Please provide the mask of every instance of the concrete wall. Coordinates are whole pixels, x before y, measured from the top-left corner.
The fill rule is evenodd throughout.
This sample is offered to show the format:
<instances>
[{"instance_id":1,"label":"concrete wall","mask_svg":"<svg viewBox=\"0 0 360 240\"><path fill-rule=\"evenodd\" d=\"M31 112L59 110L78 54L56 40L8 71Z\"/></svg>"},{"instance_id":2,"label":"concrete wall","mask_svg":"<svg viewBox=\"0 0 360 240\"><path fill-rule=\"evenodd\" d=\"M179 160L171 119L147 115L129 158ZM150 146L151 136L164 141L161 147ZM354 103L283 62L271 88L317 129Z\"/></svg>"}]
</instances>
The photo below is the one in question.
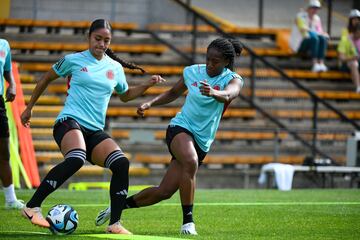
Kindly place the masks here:
<instances>
[{"instance_id":1,"label":"concrete wall","mask_svg":"<svg viewBox=\"0 0 360 240\"><path fill-rule=\"evenodd\" d=\"M137 22L142 28L147 24L155 22L164 22L183 23L185 20L185 12L173 2L169 0L25 0L11 0L11 8L10 17L15 18L49 19L70 20L93 20L97 18L103 18L111 20L109 21L128 22Z\"/></svg>"}]
</instances>

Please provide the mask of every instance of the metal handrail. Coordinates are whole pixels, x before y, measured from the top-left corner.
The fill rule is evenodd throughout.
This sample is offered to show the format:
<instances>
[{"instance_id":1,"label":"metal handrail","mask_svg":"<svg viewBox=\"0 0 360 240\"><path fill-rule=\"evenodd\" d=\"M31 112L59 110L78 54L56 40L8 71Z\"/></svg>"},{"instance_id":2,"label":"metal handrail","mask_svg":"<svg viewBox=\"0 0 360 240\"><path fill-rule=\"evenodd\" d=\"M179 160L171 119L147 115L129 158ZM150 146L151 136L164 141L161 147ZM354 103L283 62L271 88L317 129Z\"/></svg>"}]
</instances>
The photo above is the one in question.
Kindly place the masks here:
<instances>
[{"instance_id":1,"label":"metal handrail","mask_svg":"<svg viewBox=\"0 0 360 240\"><path fill-rule=\"evenodd\" d=\"M280 68L267 60L263 57L257 54L249 47L246 44L242 43L243 48L254 58L253 60L259 59L262 63L274 70L276 72L280 74L280 76L291 82L298 88L306 92L311 98L315 99L329 109L334 112L343 120L351 124L358 130L360 130L360 125L354 121L350 119L339 110L326 101L320 98L310 89L301 84L298 80L289 76ZM228 38L234 39L234 37L223 30L215 23L208 19L208 18L197 12L187 5L180 0L172 0L179 4L187 10L193 13L194 15L214 28L225 37ZM192 50L195 51L195 49Z\"/></svg>"},{"instance_id":2,"label":"metal handrail","mask_svg":"<svg viewBox=\"0 0 360 240\"><path fill-rule=\"evenodd\" d=\"M192 57L189 56L185 53L169 42L163 39L157 34L153 31L149 30L146 30L141 32L145 32L149 34L155 39L161 43L165 45L182 57L187 61L190 62L192 62Z\"/></svg>"},{"instance_id":3,"label":"metal handrail","mask_svg":"<svg viewBox=\"0 0 360 240\"><path fill-rule=\"evenodd\" d=\"M284 71L267 60L263 57L258 55L249 47L242 43L244 49L250 54L251 58L251 67L252 71L251 84L251 97L250 99L241 94L240 97L249 103L266 117L277 125L286 130L298 140L306 146L312 149L314 156L316 152L324 157L331 159L333 164L337 164L335 160L321 151L316 147L316 132L314 133L313 138L312 145L302 138L295 132L293 130L289 129L277 119L268 113L253 101L254 93L255 63L256 58L266 66L272 69L277 72L280 76L291 82L298 88L302 90L308 94L311 98L314 104L313 111L313 127L316 131L317 125L317 121L318 103L321 103L327 108L334 112L344 121L351 124L355 129L360 130L360 125L354 121L350 119L339 110L326 101L320 98L310 89L304 86L296 79L289 77ZM224 31L215 23L210 20L206 17L199 13L195 11L189 6L180 0L173 0L188 11L192 13L194 17L193 26L193 33L197 34L196 33L197 22L196 19L199 18L207 24L213 27L218 32L222 35L227 38L235 38L229 34ZM193 39L192 56L195 56L196 49L195 40ZM196 37L194 34L193 38Z\"/></svg>"}]
</instances>

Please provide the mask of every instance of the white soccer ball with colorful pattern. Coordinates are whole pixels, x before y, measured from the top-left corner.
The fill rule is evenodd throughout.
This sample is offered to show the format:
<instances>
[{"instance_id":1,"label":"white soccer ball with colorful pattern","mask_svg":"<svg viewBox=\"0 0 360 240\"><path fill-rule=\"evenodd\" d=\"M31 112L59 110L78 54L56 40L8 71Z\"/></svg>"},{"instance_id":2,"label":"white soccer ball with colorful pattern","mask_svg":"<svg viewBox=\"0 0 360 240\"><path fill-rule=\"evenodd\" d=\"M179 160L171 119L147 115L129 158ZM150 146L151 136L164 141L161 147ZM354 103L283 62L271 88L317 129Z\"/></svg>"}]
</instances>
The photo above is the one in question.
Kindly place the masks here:
<instances>
[{"instance_id":1,"label":"white soccer ball with colorful pattern","mask_svg":"<svg viewBox=\"0 0 360 240\"><path fill-rule=\"evenodd\" d=\"M78 223L78 215L76 211L70 206L65 204L59 204L54 206L50 209L46 218L50 225L50 231L53 233L57 235L65 235L70 234L76 230Z\"/></svg>"}]
</instances>

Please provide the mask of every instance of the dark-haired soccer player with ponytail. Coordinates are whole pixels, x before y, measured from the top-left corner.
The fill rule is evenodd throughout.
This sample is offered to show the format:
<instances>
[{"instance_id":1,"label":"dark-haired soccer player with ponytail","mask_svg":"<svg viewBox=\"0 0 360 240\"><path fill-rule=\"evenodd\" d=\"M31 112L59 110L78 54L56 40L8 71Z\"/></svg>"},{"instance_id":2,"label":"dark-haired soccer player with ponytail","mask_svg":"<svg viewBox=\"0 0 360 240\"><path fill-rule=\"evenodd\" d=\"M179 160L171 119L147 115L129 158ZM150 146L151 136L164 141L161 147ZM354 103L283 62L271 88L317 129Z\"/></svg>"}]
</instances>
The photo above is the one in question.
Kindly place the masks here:
<instances>
[{"instance_id":1,"label":"dark-haired soccer player with ponytail","mask_svg":"<svg viewBox=\"0 0 360 240\"><path fill-rule=\"evenodd\" d=\"M185 68L182 77L171 89L149 101L140 105L138 109L138 114L143 116L145 111L154 106L170 103L179 97L188 89L188 93L185 102L181 110L170 122L166 135L166 139L169 151L172 156L168 169L159 186L147 188L136 194L126 199L126 208L134 208L152 205L169 198L179 189L183 213L183 222L180 231L181 234L186 234L197 235L193 218L193 209L195 186L195 176L198 169L210 148L213 141L223 113L230 102L238 96L244 83L243 79L234 72L234 60L235 56L240 56L242 48L238 41L230 39L219 38L211 42L207 49L206 64L193 65ZM104 223L109 219L112 205L99 213L96 219L96 225L100 225Z\"/></svg>"},{"instance_id":2,"label":"dark-haired soccer player with ponytail","mask_svg":"<svg viewBox=\"0 0 360 240\"><path fill-rule=\"evenodd\" d=\"M120 224L120 219L127 195L129 181L128 177L129 161L114 140L104 132L105 119L109 101L114 89L120 96L120 101L127 102L143 94L145 90L157 83L164 81L160 76L155 75L146 83L137 86L129 87L126 80L123 68L138 69L145 72L142 68L124 61L115 56L109 48L111 37L111 26L106 20L98 19L91 23L89 31L89 49L82 52L67 55L56 63L42 78L38 83L25 110L21 116L22 124L29 127L33 107L50 82L60 77L67 77L69 88L64 107L56 119L53 132L54 138L64 156L64 161L53 168L44 179L22 212L23 216L27 217L33 224L43 227L49 227L49 223L43 218L40 207L45 198L79 170L87 160L93 164L108 168L112 171L112 176L110 186L111 212L110 223L105 231L118 234L132 234Z\"/></svg>"}]
</instances>

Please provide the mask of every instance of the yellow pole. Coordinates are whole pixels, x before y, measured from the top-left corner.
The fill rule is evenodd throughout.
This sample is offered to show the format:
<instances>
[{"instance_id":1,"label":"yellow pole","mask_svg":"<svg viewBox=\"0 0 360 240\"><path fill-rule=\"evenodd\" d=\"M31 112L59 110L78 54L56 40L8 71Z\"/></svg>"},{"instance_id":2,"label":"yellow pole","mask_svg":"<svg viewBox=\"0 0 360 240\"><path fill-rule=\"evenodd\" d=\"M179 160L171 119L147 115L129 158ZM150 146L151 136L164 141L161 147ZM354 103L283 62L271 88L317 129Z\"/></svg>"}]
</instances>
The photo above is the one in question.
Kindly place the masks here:
<instances>
[{"instance_id":1,"label":"yellow pole","mask_svg":"<svg viewBox=\"0 0 360 240\"><path fill-rule=\"evenodd\" d=\"M10 1L12 0L1 0L0 3L0 18L9 18L10 16Z\"/></svg>"},{"instance_id":2,"label":"yellow pole","mask_svg":"<svg viewBox=\"0 0 360 240\"><path fill-rule=\"evenodd\" d=\"M31 183L23 166L19 152L19 148L18 135L15 121L14 120L13 111L12 113L11 103L7 102L9 103L6 103L6 109L8 120L10 136L9 138L10 146L10 162L12 173L13 179L13 183L16 188L21 188L20 181L20 173L21 173L24 179L26 185L30 190L31 186L32 188Z\"/></svg>"}]
</instances>

